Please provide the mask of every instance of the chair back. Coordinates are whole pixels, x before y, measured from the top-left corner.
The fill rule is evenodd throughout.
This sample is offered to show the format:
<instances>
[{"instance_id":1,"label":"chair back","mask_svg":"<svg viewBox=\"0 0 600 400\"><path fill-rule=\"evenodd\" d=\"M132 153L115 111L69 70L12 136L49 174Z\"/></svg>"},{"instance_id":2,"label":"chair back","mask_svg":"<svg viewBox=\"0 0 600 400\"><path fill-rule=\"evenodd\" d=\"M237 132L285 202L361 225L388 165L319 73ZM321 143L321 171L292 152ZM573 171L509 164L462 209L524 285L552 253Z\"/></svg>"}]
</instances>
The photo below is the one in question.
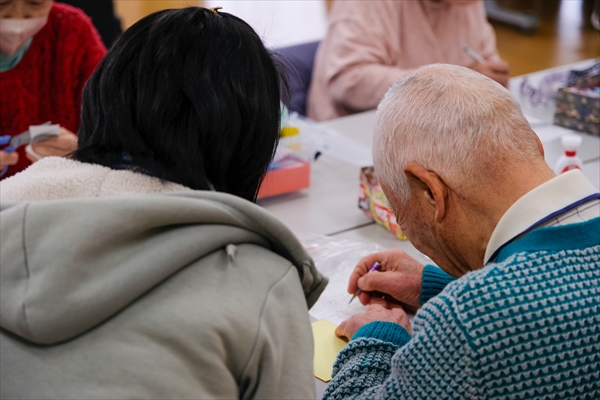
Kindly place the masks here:
<instances>
[{"instance_id":1,"label":"chair back","mask_svg":"<svg viewBox=\"0 0 600 400\"><path fill-rule=\"evenodd\" d=\"M310 85L312 74L315 56L320 41L315 41L282 48L275 51L278 54L284 68L284 72L288 81L289 89L289 99L283 98L282 100L289 110L297 112L302 115L306 115L306 106L308 90Z\"/></svg>"}]
</instances>

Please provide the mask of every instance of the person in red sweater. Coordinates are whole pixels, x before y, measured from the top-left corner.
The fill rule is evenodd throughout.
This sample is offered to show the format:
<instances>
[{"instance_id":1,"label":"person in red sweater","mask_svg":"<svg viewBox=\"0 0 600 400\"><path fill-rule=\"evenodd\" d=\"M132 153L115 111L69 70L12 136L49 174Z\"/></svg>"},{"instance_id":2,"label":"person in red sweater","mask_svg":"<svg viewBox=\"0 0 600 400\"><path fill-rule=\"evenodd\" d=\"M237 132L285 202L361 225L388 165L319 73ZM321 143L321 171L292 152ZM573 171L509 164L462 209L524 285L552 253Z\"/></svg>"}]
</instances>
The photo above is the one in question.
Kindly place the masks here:
<instances>
[{"instance_id":1,"label":"person in red sweater","mask_svg":"<svg viewBox=\"0 0 600 400\"><path fill-rule=\"evenodd\" d=\"M38 125L49 121L62 127L59 136L32 145L33 155L26 153L23 145L14 154L0 150L0 171L8 164L8 170L0 179L11 176L28 167L37 157L52 156L65 156L77 149L76 133L80 124L80 105L83 86L107 51L90 19L79 9L49 0L7 0L0 2L0 135L15 136L24 131L31 125Z\"/></svg>"}]
</instances>

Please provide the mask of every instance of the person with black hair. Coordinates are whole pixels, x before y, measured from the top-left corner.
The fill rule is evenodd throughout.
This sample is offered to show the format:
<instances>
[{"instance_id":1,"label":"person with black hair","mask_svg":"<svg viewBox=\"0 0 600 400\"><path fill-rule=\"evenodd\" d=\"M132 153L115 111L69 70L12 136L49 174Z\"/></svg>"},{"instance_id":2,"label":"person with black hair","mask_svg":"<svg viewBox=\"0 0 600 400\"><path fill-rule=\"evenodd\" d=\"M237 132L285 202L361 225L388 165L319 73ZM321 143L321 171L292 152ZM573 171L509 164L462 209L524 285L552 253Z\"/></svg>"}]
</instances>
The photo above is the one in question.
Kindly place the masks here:
<instances>
[{"instance_id":1,"label":"person with black hair","mask_svg":"<svg viewBox=\"0 0 600 400\"><path fill-rule=\"evenodd\" d=\"M274 60L250 26L232 14L194 7L151 14L130 27L115 43L85 86L78 148L72 159L48 157L0 184L0 298L1 398L263 398L280 399L315 398L312 334L307 309L314 304L327 283L299 241L283 224L253 202L278 141L280 110L279 73Z\"/></svg>"}]
</instances>

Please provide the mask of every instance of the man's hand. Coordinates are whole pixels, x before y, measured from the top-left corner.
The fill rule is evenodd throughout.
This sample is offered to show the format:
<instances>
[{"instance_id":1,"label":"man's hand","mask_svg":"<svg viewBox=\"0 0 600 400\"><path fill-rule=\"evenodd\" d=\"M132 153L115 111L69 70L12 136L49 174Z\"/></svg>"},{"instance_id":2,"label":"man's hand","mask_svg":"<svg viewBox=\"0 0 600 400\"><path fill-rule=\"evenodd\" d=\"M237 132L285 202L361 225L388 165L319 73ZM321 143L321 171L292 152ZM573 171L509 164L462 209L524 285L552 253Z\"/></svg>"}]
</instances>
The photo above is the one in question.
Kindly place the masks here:
<instances>
[{"instance_id":1,"label":"man's hand","mask_svg":"<svg viewBox=\"0 0 600 400\"><path fill-rule=\"evenodd\" d=\"M492 60L481 63L477 63L469 67L472 69L496 81L508 89L509 77L509 65L506 61L502 60Z\"/></svg>"},{"instance_id":2,"label":"man's hand","mask_svg":"<svg viewBox=\"0 0 600 400\"><path fill-rule=\"evenodd\" d=\"M10 152L0 151L0 172L5 166L10 165L14 165L18 162L19 156L17 152Z\"/></svg>"},{"instance_id":3,"label":"man's hand","mask_svg":"<svg viewBox=\"0 0 600 400\"><path fill-rule=\"evenodd\" d=\"M373 297L367 311L363 313L354 315L347 320L343 322L337 327L335 332L337 336L350 340L355 333L363 326L371 322L378 321L392 322L400 325L407 329L409 333L413 332L407 315L400 305L388 302L385 299Z\"/></svg>"},{"instance_id":4,"label":"man's hand","mask_svg":"<svg viewBox=\"0 0 600 400\"><path fill-rule=\"evenodd\" d=\"M59 135L47 139L42 141L31 144L31 148L35 154L27 153L27 158L33 163L44 157L53 156L58 156L62 157L67 156L74 152L77 148L77 135L62 127L61 126Z\"/></svg>"},{"instance_id":5,"label":"man's hand","mask_svg":"<svg viewBox=\"0 0 600 400\"><path fill-rule=\"evenodd\" d=\"M360 260L350 277L348 288L348 292L354 294L359 287L362 292L359 296L361 303L365 305L370 304L372 296L381 297L381 293L387 295L397 302L407 306L408 311L414 311L420 307L420 299L423 269L423 265L401 250L395 249L372 254ZM376 260L381 265L379 270L367 273Z\"/></svg>"}]
</instances>

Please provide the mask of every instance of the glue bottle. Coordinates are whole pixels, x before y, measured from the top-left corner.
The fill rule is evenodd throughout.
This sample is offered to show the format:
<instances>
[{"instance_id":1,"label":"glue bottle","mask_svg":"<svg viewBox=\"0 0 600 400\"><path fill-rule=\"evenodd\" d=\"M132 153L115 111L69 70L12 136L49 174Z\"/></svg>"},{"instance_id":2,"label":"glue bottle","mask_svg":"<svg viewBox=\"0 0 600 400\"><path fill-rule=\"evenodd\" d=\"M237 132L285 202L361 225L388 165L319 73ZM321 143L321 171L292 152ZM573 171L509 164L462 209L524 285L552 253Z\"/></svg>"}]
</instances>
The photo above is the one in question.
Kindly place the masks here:
<instances>
[{"instance_id":1,"label":"glue bottle","mask_svg":"<svg viewBox=\"0 0 600 400\"><path fill-rule=\"evenodd\" d=\"M572 134L567 134L562 136L561 142L565 150L564 154L560 157L555 166L554 170L556 174L560 174L568 171L574 169L582 169L583 164L581 160L576 153L577 148L581 145L582 141L582 137L578 135Z\"/></svg>"}]
</instances>

